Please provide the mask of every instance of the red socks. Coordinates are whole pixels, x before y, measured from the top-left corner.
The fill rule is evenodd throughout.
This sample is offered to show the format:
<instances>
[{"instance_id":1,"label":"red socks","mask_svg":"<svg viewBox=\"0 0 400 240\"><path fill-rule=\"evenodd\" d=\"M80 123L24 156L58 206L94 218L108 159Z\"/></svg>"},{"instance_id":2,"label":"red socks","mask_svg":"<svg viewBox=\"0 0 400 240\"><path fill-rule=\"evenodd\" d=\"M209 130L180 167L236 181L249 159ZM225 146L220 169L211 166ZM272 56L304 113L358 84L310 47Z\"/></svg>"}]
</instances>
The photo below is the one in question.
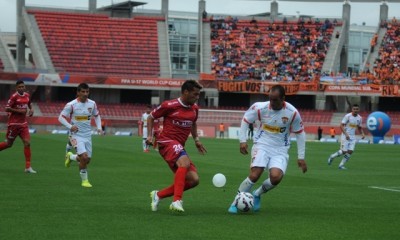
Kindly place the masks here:
<instances>
[{"instance_id":1,"label":"red socks","mask_svg":"<svg viewBox=\"0 0 400 240\"><path fill-rule=\"evenodd\" d=\"M186 175L187 173L187 169L183 167L179 167L175 174L174 182L175 183L159 191L157 195L160 199L168 197L174 195L173 201L180 200L182 199L183 191L184 191L193 187L189 184L190 183L185 182Z\"/></svg>"},{"instance_id":2,"label":"red socks","mask_svg":"<svg viewBox=\"0 0 400 240\"><path fill-rule=\"evenodd\" d=\"M25 163L26 164L25 167L26 169L30 167L31 165L31 151L30 147L24 147Z\"/></svg>"},{"instance_id":3,"label":"red socks","mask_svg":"<svg viewBox=\"0 0 400 240\"><path fill-rule=\"evenodd\" d=\"M175 174L174 183L174 194L173 201L181 200L182 198L183 193L185 184L185 180L187 171L187 168L181 167L179 167Z\"/></svg>"}]
</instances>

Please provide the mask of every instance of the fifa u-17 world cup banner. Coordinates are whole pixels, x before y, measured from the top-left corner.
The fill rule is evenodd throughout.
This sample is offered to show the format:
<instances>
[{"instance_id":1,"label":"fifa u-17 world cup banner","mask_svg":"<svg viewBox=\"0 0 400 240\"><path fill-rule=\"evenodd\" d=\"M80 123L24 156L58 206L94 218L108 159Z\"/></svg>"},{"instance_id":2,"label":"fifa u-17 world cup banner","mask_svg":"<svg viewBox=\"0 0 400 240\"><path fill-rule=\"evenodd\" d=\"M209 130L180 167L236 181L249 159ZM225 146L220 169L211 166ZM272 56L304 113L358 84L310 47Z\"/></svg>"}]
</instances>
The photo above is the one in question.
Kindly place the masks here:
<instances>
[{"instance_id":1,"label":"fifa u-17 world cup banner","mask_svg":"<svg viewBox=\"0 0 400 240\"><path fill-rule=\"evenodd\" d=\"M182 84L185 82L185 79L172 79L168 78L146 77L134 77L130 78L124 77L97 76L87 75L79 75L61 74L53 73L55 74L43 73L12 73L0 72L0 81L16 81L21 80L27 83L31 83L33 85L48 85L57 86L66 84L77 85L83 82L90 84L105 85L111 85L130 86L156 88L176 89L180 89ZM216 83L213 81L200 81L204 88L216 88Z\"/></svg>"}]
</instances>

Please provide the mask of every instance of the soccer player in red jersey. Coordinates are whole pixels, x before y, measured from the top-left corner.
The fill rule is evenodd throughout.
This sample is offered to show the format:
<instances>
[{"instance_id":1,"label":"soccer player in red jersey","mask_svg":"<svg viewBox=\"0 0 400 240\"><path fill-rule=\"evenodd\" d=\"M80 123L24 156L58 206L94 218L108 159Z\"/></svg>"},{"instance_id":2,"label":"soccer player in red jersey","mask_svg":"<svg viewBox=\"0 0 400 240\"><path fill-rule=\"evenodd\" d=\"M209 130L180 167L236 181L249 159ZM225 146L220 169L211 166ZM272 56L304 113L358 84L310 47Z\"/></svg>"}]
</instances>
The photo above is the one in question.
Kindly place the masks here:
<instances>
[{"instance_id":1,"label":"soccer player in red jersey","mask_svg":"<svg viewBox=\"0 0 400 240\"><path fill-rule=\"evenodd\" d=\"M151 144L153 140L153 127L154 119L163 118L163 129L157 138L157 142L160 154L175 174L173 184L159 191L155 190L150 193L151 197L151 205L152 211L157 211L158 204L161 199L168 197L173 196L173 201L170 206L170 210L180 212L184 212L182 201L183 191L193 188L199 184L199 178L196 167L190 159L184 147L190 133L191 133L198 151L202 154L206 154L206 150L198 137L196 120L197 122L199 107L195 104L199 98L202 86L193 80L186 80L181 88L181 96L176 99L164 101L160 106L153 110L148 118L147 126L148 130L147 143Z\"/></svg>"},{"instance_id":2,"label":"soccer player in red jersey","mask_svg":"<svg viewBox=\"0 0 400 240\"><path fill-rule=\"evenodd\" d=\"M8 126L6 136L6 140L0 143L0 151L11 147L13 143L18 135L22 140L24 145L25 165L25 173L36 173L36 171L32 169L31 164L30 135L26 115L32 116L34 112L31 105L30 96L26 91L25 85L23 81L20 80L16 82L16 92L9 99L5 109L9 113Z\"/></svg>"}]
</instances>

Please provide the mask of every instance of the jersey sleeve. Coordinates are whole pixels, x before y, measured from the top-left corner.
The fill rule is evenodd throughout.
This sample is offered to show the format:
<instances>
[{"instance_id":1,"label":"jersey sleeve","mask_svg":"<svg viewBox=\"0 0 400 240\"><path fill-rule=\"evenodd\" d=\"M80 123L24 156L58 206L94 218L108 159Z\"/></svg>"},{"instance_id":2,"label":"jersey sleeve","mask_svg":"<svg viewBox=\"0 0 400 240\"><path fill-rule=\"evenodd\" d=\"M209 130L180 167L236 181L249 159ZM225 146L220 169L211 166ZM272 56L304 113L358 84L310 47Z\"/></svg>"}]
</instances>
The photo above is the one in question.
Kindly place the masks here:
<instances>
[{"instance_id":1,"label":"jersey sleeve","mask_svg":"<svg viewBox=\"0 0 400 240\"><path fill-rule=\"evenodd\" d=\"M72 112L72 104L68 103L67 103L62 111L60 115L65 117L69 118Z\"/></svg>"},{"instance_id":2,"label":"jersey sleeve","mask_svg":"<svg viewBox=\"0 0 400 240\"><path fill-rule=\"evenodd\" d=\"M304 129L304 128L303 124L302 119L298 111L295 111L291 123L291 132L296 133L301 133Z\"/></svg>"},{"instance_id":3,"label":"jersey sleeve","mask_svg":"<svg viewBox=\"0 0 400 240\"><path fill-rule=\"evenodd\" d=\"M194 109L196 113L196 116L194 122L198 122L197 121L199 114L199 109L198 105L194 105Z\"/></svg>"},{"instance_id":4,"label":"jersey sleeve","mask_svg":"<svg viewBox=\"0 0 400 240\"><path fill-rule=\"evenodd\" d=\"M260 107L258 103L254 103L245 113L243 117L243 121L247 122L248 124L253 123L257 120L261 119L260 118Z\"/></svg>"},{"instance_id":5,"label":"jersey sleeve","mask_svg":"<svg viewBox=\"0 0 400 240\"><path fill-rule=\"evenodd\" d=\"M92 115L96 117L99 115L99 111L96 103L94 103L94 108L92 112Z\"/></svg>"},{"instance_id":6,"label":"jersey sleeve","mask_svg":"<svg viewBox=\"0 0 400 240\"><path fill-rule=\"evenodd\" d=\"M347 124L348 122L348 115L345 115L342 120L341 123L343 124Z\"/></svg>"},{"instance_id":7,"label":"jersey sleeve","mask_svg":"<svg viewBox=\"0 0 400 240\"><path fill-rule=\"evenodd\" d=\"M167 103L168 102L163 102L162 104L153 110L150 114L154 119L157 119L162 117L168 114L168 113L171 109Z\"/></svg>"},{"instance_id":8,"label":"jersey sleeve","mask_svg":"<svg viewBox=\"0 0 400 240\"><path fill-rule=\"evenodd\" d=\"M6 105L6 108L12 108L14 106L15 102L15 95L12 95L8 101Z\"/></svg>"}]
</instances>

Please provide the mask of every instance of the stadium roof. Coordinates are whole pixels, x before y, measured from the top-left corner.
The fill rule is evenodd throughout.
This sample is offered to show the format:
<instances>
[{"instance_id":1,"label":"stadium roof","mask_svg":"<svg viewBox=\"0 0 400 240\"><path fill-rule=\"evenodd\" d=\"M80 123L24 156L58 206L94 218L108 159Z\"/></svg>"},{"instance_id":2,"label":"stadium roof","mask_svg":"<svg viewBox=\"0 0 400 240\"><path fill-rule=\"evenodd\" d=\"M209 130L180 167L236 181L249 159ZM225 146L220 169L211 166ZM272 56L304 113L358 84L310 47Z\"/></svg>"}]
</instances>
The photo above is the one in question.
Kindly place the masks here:
<instances>
[{"instance_id":1,"label":"stadium roof","mask_svg":"<svg viewBox=\"0 0 400 240\"><path fill-rule=\"evenodd\" d=\"M131 8L135 7L147 4L148 3L143 2L129 1L131 0L114 4L112 4L98 9L101 10L107 11L114 10L120 10L133 9Z\"/></svg>"}]
</instances>

